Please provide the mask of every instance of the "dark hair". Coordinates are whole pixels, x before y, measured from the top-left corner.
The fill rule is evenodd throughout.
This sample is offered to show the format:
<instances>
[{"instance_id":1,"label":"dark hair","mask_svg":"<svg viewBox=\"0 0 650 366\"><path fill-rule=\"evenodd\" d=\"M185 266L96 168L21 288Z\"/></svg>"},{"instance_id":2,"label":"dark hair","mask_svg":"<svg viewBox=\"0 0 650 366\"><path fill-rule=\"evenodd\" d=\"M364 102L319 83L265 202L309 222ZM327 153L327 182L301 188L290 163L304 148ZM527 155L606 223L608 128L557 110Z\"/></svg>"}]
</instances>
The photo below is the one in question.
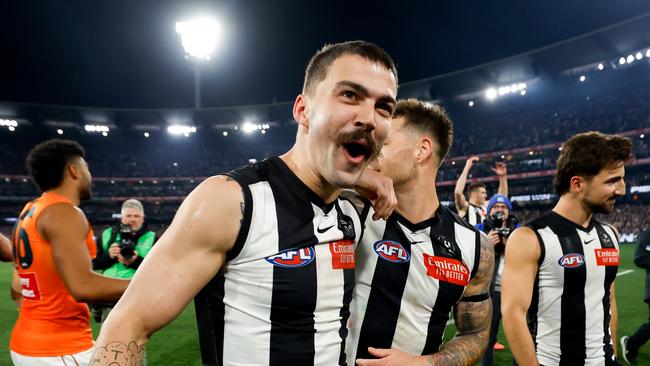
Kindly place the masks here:
<instances>
[{"instance_id":1,"label":"dark hair","mask_svg":"<svg viewBox=\"0 0 650 366\"><path fill-rule=\"evenodd\" d=\"M311 93L317 84L325 79L329 66L336 60L344 55L358 55L370 61L384 66L393 73L397 82L397 70L394 62L388 53L374 43L359 40L333 44L327 44L320 49L310 60L306 69L303 87L303 93Z\"/></svg>"},{"instance_id":2,"label":"dark hair","mask_svg":"<svg viewBox=\"0 0 650 366\"><path fill-rule=\"evenodd\" d=\"M51 139L35 146L29 153L26 159L26 163L28 170L33 182L43 191L47 191L57 187L61 184L66 166L76 157L85 157L85 151L79 143L71 140Z\"/></svg>"},{"instance_id":3,"label":"dark hair","mask_svg":"<svg viewBox=\"0 0 650 366\"><path fill-rule=\"evenodd\" d=\"M476 183L471 183L468 188L468 192L470 193L476 191L480 188L485 188L486 190L486 186L484 183L480 182L474 182Z\"/></svg>"},{"instance_id":4,"label":"dark hair","mask_svg":"<svg viewBox=\"0 0 650 366\"><path fill-rule=\"evenodd\" d=\"M589 179L596 175L603 169L617 162L625 162L631 157L632 143L629 138L616 135L609 135L598 132L591 131L575 135L564 144L557 162L557 172L554 179L554 186L557 194L561 196L569 191L571 178L575 176L580 176Z\"/></svg>"},{"instance_id":5,"label":"dark hair","mask_svg":"<svg viewBox=\"0 0 650 366\"><path fill-rule=\"evenodd\" d=\"M405 126L412 128L420 132L425 133L435 140L439 145L437 153L440 164L448 153L450 149L453 139L453 124L446 112L442 107L415 99L408 99L406 100L400 100L397 105L393 118L404 117L405 121Z\"/></svg>"}]
</instances>

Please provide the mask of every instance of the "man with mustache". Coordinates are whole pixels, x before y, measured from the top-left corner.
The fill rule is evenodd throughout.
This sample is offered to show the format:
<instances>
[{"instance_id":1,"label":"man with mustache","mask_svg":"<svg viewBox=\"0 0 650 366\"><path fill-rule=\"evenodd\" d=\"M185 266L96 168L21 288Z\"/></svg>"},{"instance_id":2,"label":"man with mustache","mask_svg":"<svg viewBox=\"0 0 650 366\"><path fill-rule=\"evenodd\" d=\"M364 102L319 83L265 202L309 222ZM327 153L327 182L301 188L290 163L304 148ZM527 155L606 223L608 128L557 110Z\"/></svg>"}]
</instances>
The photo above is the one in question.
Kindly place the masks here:
<instances>
[{"instance_id":1,"label":"man with mustache","mask_svg":"<svg viewBox=\"0 0 650 366\"><path fill-rule=\"evenodd\" d=\"M491 303L489 292L494 263L493 247L479 231L439 202L435 185L437 172L452 143L452 123L443 109L437 106L409 98L398 102L392 125L378 160L370 166L392 179L398 203L397 208L388 219L375 221L366 218L374 211L367 203L361 216L366 228L357 250L357 265L356 282L351 309L350 330L346 350L349 365L371 366L396 365L472 365L479 360L487 345L491 314ZM444 331L453 308L457 330L456 337L446 344L442 344Z\"/></svg>"},{"instance_id":2,"label":"man with mustache","mask_svg":"<svg viewBox=\"0 0 650 366\"><path fill-rule=\"evenodd\" d=\"M388 54L376 45L361 40L326 46L315 54L307 67L303 91L295 100L292 114L299 125L295 144L288 153L205 180L184 201L170 226L141 265L128 290L106 320L96 344L92 365L138 365L145 343L152 333L171 322L202 288L196 304L201 313L209 314L198 324L202 338L209 337L203 360L221 365L345 365L344 342L354 279L354 249L361 232L361 223L356 209L348 200L338 199L342 187L354 187L386 137L396 105L397 75L394 63ZM378 209L378 216L385 216L395 203L393 197ZM384 197L378 184L379 198Z\"/></svg>"},{"instance_id":3,"label":"man with mustache","mask_svg":"<svg viewBox=\"0 0 650 366\"><path fill-rule=\"evenodd\" d=\"M516 361L521 365L617 365L614 349L617 317L614 284L619 263L618 237L614 228L593 219L593 213L609 214L613 211L615 199L625 194L624 164L631 156L632 144L628 138L596 132L586 132L574 136L565 143L558 160L554 186L560 198L553 210L512 233L506 248L505 266L502 279L502 309L504 329Z\"/></svg>"},{"instance_id":4,"label":"man with mustache","mask_svg":"<svg viewBox=\"0 0 650 366\"><path fill-rule=\"evenodd\" d=\"M84 149L75 141L54 139L37 145L29 153L26 162L32 180L44 194L26 204L18 219L11 237L15 264L12 297L19 302L20 312L10 338L11 359L18 366L89 365L93 343L87 302L116 302L127 287L129 281L105 277L92 271L91 258L95 256L96 250L92 229L78 205L91 197L91 175L85 159Z\"/></svg>"}]
</instances>

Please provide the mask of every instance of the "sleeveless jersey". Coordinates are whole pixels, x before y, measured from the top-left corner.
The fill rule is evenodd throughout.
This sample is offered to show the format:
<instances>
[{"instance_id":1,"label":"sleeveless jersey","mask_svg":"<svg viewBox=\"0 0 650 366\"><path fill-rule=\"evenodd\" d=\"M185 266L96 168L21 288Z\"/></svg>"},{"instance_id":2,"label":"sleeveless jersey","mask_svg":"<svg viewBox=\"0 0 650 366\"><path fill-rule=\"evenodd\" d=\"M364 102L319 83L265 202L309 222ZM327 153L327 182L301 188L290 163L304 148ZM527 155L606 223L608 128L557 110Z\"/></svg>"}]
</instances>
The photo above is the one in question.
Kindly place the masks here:
<instances>
[{"instance_id":1,"label":"sleeveless jersey","mask_svg":"<svg viewBox=\"0 0 650 366\"><path fill-rule=\"evenodd\" d=\"M37 229L37 222L40 215L50 205L62 203L72 204L67 198L52 192L47 192L35 200L28 203L21 212L12 235L12 242L14 250L14 259L21 285L21 291L24 301L10 339L10 350L25 356L55 356L76 353L90 349L93 345L91 329L89 323L89 310L87 304L77 302L68 291L54 263L52 253L52 244L42 238ZM91 228L84 242L91 257L96 256L96 248Z\"/></svg>"},{"instance_id":2,"label":"sleeveless jersey","mask_svg":"<svg viewBox=\"0 0 650 366\"><path fill-rule=\"evenodd\" d=\"M365 231L357 249L356 285L351 308L350 331L347 348L349 365L355 365L356 358L375 358L367 352L368 346L379 348L396 348L407 353L417 355L431 354L439 350L442 343L445 328L453 307L461 298L468 283L477 272L480 258L480 233L444 206L440 206L434 217L417 224L412 224L395 211L387 220L372 221L372 208L365 218Z\"/></svg>"},{"instance_id":3,"label":"sleeveless jersey","mask_svg":"<svg viewBox=\"0 0 650 366\"><path fill-rule=\"evenodd\" d=\"M537 235L541 251L539 266L528 316L529 324L534 341L539 362L544 365L603 365L613 357L613 347L609 329L610 315L610 288L615 279L619 263L618 240L612 228L593 219L587 228L583 228L560 215L552 211L527 224Z\"/></svg>"},{"instance_id":4,"label":"sleeveless jersey","mask_svg":"<svg viewBox=\"0 0 650 366\"><path fill-rule=\"evenodd\" d=\"M281 159L274 157L227 174L239 183L244 193L244 216L235 246L228 254L226 262L215 278L196 296L195 301L203 362L225 366L236 365L344 365L346 327L354 282L355 248L361 226L357 211L351 202L340 198L327 204L296 177Z\"/></svg>"}]
</instances>

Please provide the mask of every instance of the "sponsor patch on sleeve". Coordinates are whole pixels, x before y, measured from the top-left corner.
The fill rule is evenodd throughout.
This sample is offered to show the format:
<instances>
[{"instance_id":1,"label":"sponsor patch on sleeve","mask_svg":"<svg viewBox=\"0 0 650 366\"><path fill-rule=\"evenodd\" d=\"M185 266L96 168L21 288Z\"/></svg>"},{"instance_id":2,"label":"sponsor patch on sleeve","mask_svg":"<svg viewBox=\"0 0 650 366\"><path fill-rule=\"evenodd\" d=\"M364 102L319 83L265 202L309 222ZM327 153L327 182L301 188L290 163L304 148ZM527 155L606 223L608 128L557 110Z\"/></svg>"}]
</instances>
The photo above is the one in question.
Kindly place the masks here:
<instances>
[{"instance_id":1,"label":"sponsor patch on sleeve","mask_svg":"<svg viewBox=\"0 0 650 366\"><path fill-rule=\"evenodd\" d=\"M618 250L615 248L601 248L599 249L595 249L596 261L598 266L618 266L620 262L620 258Z\"/></svg>"},{"instance_id":2,"label":"sponsor patch on sleeve","mask_svg":"<svg viewBox=\"0 0 650 366\"><path fill-rule=\"evenodd\" d=\"M432 256L425 253L424 256L424 264L427 270L427 275L439 280L466 287L469 281L470 273L464 263L456 259L437 256Z\"/></svg>"},{"instance_id":3,"label":"sponsor patch on sleeve","mask_svg":"<svg viewBox=\"0 0 650 366\"><path fill-rule=\"evenodd\" d=\"M354 240L341 240L339 241L331 242L329 246L330 252L332 256L332 269L351 269L355 268L355 263Z\"/></svg>"}]
</instances>

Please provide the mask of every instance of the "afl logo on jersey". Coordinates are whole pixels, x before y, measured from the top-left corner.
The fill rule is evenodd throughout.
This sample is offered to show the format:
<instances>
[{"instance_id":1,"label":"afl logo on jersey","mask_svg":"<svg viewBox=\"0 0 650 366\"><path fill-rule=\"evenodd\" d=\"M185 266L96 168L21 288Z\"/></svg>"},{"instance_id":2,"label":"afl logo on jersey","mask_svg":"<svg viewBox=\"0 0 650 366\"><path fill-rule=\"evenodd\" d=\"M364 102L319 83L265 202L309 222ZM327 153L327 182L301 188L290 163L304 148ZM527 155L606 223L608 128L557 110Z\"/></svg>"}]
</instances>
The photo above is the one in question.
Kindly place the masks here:
<instances>
[{"instance_id":1,"label":"afl logo on jersey","mask_svg":"<svg viewBox=\"0 0 650 366\"><path fill-rule=\"evenodd\" d=\"M394 241L386 240L382 240L374 243L373 247L378 256L385 260L396 263L402 263L410 261L410 255L400 243Z\"/></svg>"},{"instance_id":2,"label":"afl logo on jersey","mask_svg":"<svg viewBox=\"0 0 650 366\"><path fill-rule=\"evenodd\" d=\"M313 261L315 257L315 252L312 246L298 249L292 249L286 250L275 255L270 256L266 258L268 262L276 266L290 268L301 267L305 266L309 264Z\"/></svg>"},{"instance_id":3,"label":"afl logo on jersey","mask_svg":"<svg viewBox=\"0 0 650 366\"><path fill-rule=\"evenodd\" d=\"M583 255L575 253L569 253L560 258L558 262L560 266L564 267L565 268L576 268L581 266L584 265L585 260Z\"/></svg>"}]
</instances>

